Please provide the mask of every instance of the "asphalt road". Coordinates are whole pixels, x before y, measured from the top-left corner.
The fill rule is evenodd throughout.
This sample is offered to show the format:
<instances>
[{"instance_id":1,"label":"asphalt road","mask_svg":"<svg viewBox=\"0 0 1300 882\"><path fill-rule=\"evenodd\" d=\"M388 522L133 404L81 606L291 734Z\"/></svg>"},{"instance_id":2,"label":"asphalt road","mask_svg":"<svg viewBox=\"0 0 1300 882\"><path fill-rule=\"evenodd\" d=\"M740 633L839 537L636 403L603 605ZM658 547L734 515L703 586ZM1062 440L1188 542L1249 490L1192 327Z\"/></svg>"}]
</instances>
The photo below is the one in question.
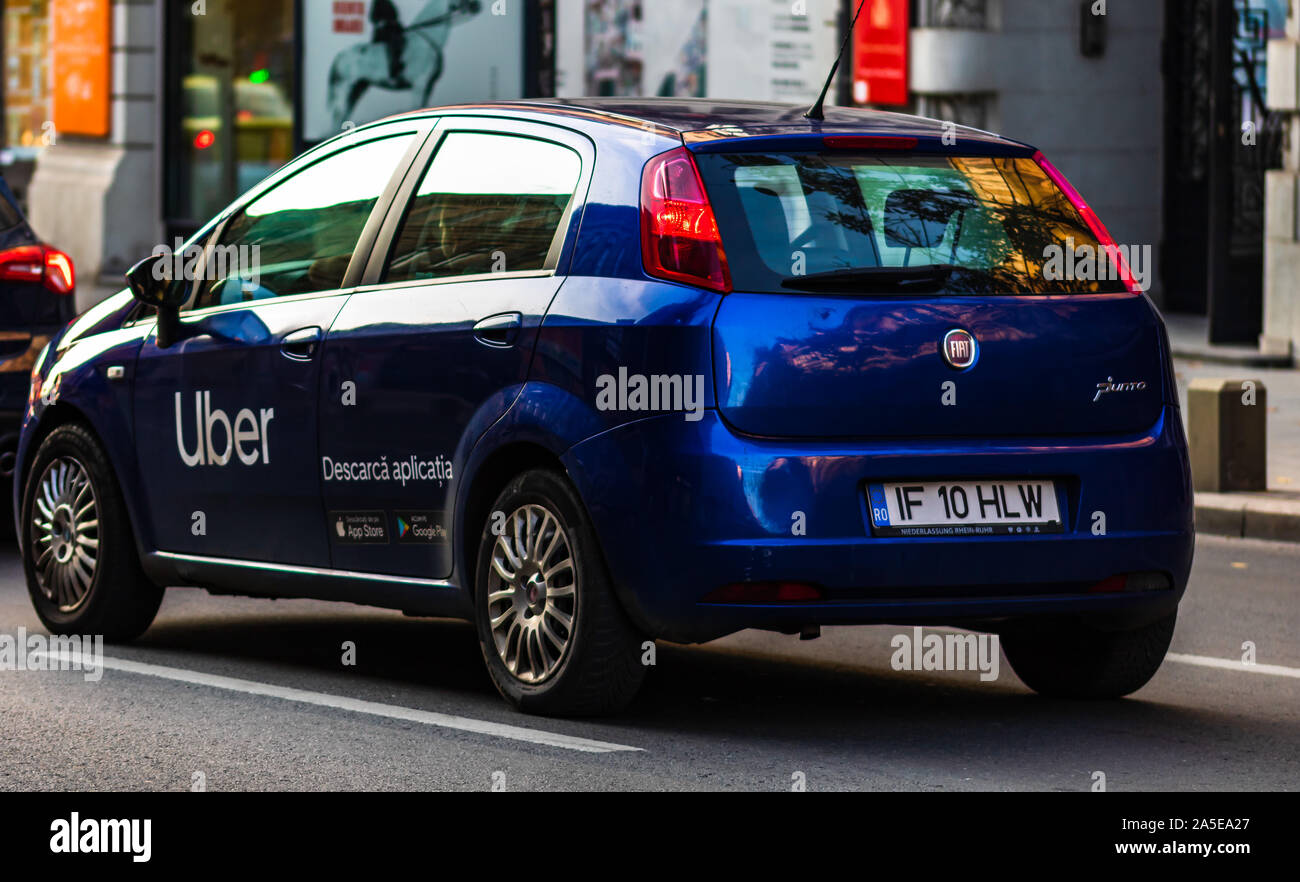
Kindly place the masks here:
<instances>
[{"instance_id":1,"label":"asphalt road","mask_svg":"<svg viewBox=\"0 0 1300 882\"><path fill-rule=\"evenodd\" d=\"M977 672L904 672L891 669L890 637L910 628L830 628L815 642L751 631L700 647L659 646L656 666L635 706L617 720L554 721L515 714L492 691L471 627L346 605L211 597L198 590L172 589L152 630L132 646L108 646L109 668L97 683L76 672L0 671L0 790L189 790L198 772L207 790L461 790L790 789L801 779L808 790L1090 790L1099 770L1109 790L1300 790L1300 546L1201 536L1170 659L1143 691L1120 702L1074 703L1039 699L1022 686L1003 659L998 680L982 683ZM16 553L0 554L0 634L41 628L28 602ZM1237 666L1246 640L1256 645L1256 666ZM344 641L356 643L356 666L342 664Z\"/></svg>"}]
</instances>

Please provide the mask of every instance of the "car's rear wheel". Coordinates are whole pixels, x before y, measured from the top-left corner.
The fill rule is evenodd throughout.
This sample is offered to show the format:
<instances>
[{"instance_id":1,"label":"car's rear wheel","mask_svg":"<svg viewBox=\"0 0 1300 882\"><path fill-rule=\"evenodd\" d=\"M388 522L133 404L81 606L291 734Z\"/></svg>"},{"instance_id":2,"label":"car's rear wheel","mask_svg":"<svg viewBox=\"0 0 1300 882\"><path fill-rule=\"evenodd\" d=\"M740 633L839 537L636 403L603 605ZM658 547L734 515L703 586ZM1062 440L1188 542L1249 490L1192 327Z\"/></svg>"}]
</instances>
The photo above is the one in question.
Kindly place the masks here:
<instances>
[{"instance_id":1,"label":"car's rear wheel","mask_svg":"<svg viewBox=\"0 0 1300 882\"><path fill-rule=\"evenodd\" d=\"M54 634L101 635L109 641L131 641L150 626L162 601L162 589L150 583L142 571L122 496L107 458L95 438L82 426L67 423L48 434L34 456L23 495L20 527L23 531L23 561L29 592L39 619Z\"/></svg>"},{"instance_id":2,"label":"car's rear wheel","mask_svg":"<svg viewBox=\"0 0 1300 882\"><path fill-rule=\"evenodd\" d=\"M540 468L519 475L502 491L492 508L480 540L475 591L476 622L482 653L495 686L506 699L525 712L556 715L593 715L617 711L630 702L644 678L639 635L616 600L593 531L579 498L563 476Z\"/></svg>"},{"instance_id":3,"label":"car's rear wheel","mask_svg":"<svg viewBox=\"0 0 1300 882\"><path fill-rule=\"evenodd\" d=\"M1176 612L1134 630L1106 631L1080 624L1039 630L1016 629L1002 635L1002 645L1008 659L1020 679L1033 690L1046 696L1091 699L1119 698L1136 691L1146 684L1160 667L1170 644L1176 621Z\"/></svg>"}]
</instances>

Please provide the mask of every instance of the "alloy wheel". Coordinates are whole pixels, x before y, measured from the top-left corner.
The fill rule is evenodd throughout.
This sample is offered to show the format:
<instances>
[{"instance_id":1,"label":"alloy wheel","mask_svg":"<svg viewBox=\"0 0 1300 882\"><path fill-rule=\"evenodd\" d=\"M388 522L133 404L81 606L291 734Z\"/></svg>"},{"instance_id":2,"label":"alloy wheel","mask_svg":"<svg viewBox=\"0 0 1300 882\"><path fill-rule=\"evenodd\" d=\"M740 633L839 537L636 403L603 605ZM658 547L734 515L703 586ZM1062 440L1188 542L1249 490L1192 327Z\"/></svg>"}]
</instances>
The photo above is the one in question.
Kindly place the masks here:
<instances>
[{"instance_id":1,"label":"alloy wheel","mask_svg":"<svg viewBox=\"0 0 1300 882\"><path fill-rule=\"evenodd\" d=\"M64 456L51 462L40 477L30 526L31 544L36 576L41 592L64 613L73 612L86 602L98 566L100 529L97 498L88 472L76 459Z\"/></svg>"},{"instance_id":2,"label":"alloy wheel","mask_svg":"<svg viewBox=\"0 0 1300 882\"><path fill-rule=\"evenodd\" d=\"M493 546L487 592L487 615L496 652L508 671L521 682L535 684L546 680L559 668L568 651L574 634L579 577L569 538L558 517L543 505L526 504L513 511Z\"/></svg>"}]
</instances>

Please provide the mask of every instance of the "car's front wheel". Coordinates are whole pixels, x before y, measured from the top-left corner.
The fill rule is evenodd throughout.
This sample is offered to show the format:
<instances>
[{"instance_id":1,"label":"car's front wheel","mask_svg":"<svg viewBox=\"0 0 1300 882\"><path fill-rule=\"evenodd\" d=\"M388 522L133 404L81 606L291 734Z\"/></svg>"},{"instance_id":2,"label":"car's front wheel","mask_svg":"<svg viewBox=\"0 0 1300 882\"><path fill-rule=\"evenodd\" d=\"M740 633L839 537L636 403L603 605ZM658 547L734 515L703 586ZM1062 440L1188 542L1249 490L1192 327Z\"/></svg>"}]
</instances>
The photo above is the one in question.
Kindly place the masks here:
<instances>
[{"instance_id":1,"label":"car's front wheel","mask_svg":"<svg viewBox=\"0 0 1300 882\"><path fill-rule=\"evenodd\" d=\"M54 429L39 446L27 476L21 507L24 570L31 600L42 623L54 634L100 635L111 642L135 639L149 627L160 607L163 591L148 580L142 571L123 499L107 457L93 435L81 425L67 424Z\"/></svg>"},{"instance_id":2,"label":"car's front wheel","mask_svg":"<svg viewBox=\"0 0 1300 882\"><path fill-rule=\"evenodd\" d=\"M1023 682L1038 693L1054 697L1093 699L1119 698L1140 689L1153 677L1163 661L1171 641L1176 621L1176 611L1166 617L1135 629L1116 631L1102 630L1081 624L1037 629L1016 629L1002 635L1002 646L1012 667Z\"/></svg>"},{"instance_id":3,"label":"car's front wheel","mask_svg":"<svg viewBox=\"0 0 1300 882\"><path fill-rule=\"evenodd\" d=\"M525 712L556 715L590 715L616 712L630 702L644 679L640 636L615 599L593 529L574 490L562 476L542 468L519 475L498 495L480 539L475 597L477 632L487 667L500 694Z\"/></svg>"}]
</instances>

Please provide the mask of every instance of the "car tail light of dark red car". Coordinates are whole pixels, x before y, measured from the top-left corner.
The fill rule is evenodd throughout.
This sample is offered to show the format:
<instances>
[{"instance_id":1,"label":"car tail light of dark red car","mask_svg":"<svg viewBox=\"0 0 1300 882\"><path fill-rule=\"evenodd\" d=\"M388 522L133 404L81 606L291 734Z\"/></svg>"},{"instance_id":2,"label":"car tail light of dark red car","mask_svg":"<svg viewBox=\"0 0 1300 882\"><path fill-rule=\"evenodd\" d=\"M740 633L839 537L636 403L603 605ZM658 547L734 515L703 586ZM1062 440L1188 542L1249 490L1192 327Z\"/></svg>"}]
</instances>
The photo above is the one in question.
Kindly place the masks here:
<instances>
[{"instance_id":1,"label":"car tail light of dark red car","mask_svg":"<svg viewBox=\"0 0 1300 882\"><path fill-rule=\"evenodd\" d=\"M26 245L0 251L0 281L15 281L41 284L54 293L64 295L72 293L75 288L75 272L72 260L66 253L46 245Z\"/></svg>"},{"instance_id":2,"label":"car tail light of dark red car","mask_svg":"<svg viewBox=\"0 0 1300 882\"><path fill-rule=\"evenodd\" d=\"M643 259L646 272L651 276L697 285L725 293L731 291L731 278L716 217L691 154L683 147L652 158L647 164L643 173L641 200Z\"/></svg>"}]
</instances>

